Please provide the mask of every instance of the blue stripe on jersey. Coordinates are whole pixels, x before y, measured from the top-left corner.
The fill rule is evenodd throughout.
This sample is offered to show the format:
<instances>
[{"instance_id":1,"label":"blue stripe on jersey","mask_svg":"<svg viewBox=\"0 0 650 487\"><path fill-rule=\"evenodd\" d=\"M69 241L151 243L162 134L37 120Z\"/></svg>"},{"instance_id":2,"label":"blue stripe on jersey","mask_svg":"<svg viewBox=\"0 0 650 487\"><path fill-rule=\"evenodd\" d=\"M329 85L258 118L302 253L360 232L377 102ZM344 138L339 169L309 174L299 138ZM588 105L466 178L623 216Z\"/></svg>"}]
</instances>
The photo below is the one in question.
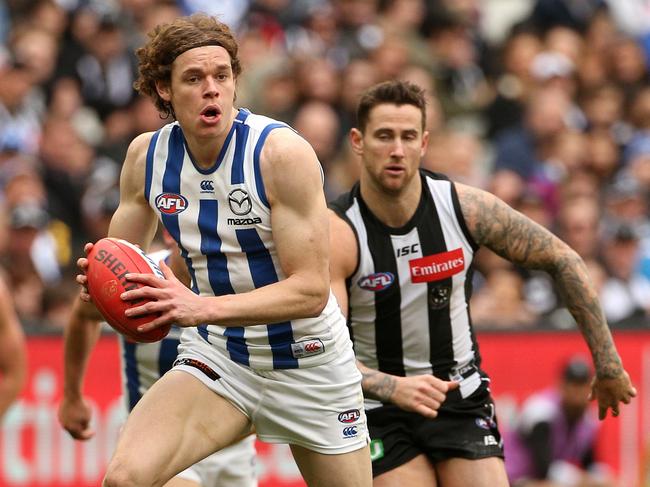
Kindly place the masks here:
<instances>
[{"instance_id":1,"label":"blue stripe on jersey","mask_svg":"<svg viewBox=\"0 0 650 487\"><path fill-rule=\"evenodd\" d=\"M241 124L236 124L236 142L231 173L231 184L240 184L244 183L244 156L250 128L249 126Z\"/></svg>"},{"instance_id":2,"label":"blue stripe on jersey","mask_svg":"<svg viewBox=\"0 0 650 487\"><path fill-rule=\"evenodd\" d=\"M226 346L232 360L247 366L250 366L249 355L244 336L244 327L228 327L224 329L224 334L227 338Z\"/></svg>"},{"instance_id":3,"label":"blue stripe on jersey","mask_svg":"<svg viewBox=\"0 0 650 487\"><path fill-rule=\"evenodd\" d=\"M181 171L185 154L185 146L182 131L178 125L172 127L168 145L168 152L162 184L162 191L165 192L180 194ZM187 250L183 246L180 239L180 230L178 220L178 215L170 215L161 213L161 220L166 229L178 244L181 254L185 261L193 283L196 283L195 272ZM198 293L198 288L194 291Z\"/></svg>"},{"instance_id":4,"label":"blue stripe on jersey","mask_svg":"<svg viewBox=\"0 0 650 487\"><path fill-rule=\"evenodd\" d=\"M208 277L214 296L218 296L235 293L230 282L226 256L221 251L221 240L217 232L218 212L218 200L200 200L200 205L198 221L198 225L201 236L201 253L207 257L207 263Z\"/></svg>"},{"instance_id":5,"label":"blue stripe on jersey","mask_svg":"<svg viewBox=\"0 0 650 487\"><path fill-rule=\"evenodd\" d=\"M200 200L200 204L198 224L201 236L201 253L206 256L207 262L208 278L214 295L218 296L235 293L230 282L226 256L221 251L221 240L217 232L218 212L218 200ZM228 328L225 334L228 338L227 347L231 352L231 359L248 365L248 355L244 337L244 329ZM208 331L204 324L198 327L200 335L208 342Z\"/></svg>"},{"instance_id":6,"label":"blue stripe on jersey","mask_svg":"<svg viewBox=\"0 0 650 487\"><path fill-rule=\"evenodd\" d=\"M170 370L177 356L177 348L181 340L169 338L164 338L160 343L160 349L158 357L158 366L159 376L162 377L166 372Z\"/></svg>"},{"instance_id":7,"label":"blue stripe on jersey","mask_svg":"<svg viewBox=\"0 0 650 487\"><path fill-rule=\"evenodd\" d=\"M127 384L127 389L125 392L128 396L128 400L129 410L132 410L140 399L141 395L139 390L140 386L139 373L138 375L136 354L137 344L128 341L123 338L121 338L123 346L123 354L125 369L125 373Z\"/></svg>"},{"instance_id":8,"label":"blue stripe on jersey","mask_svg":"<svg viewBox=\"0 0 650 487\"><path fill-rule=\"evenodd\" d=\"M149 201L152 180L153 170L153 165L154 153L155 149L161 129L160 129L154 133L150 141L146 156L145 179L145 189L144 187L146 201Z\"/></svg>"},{"instance_id":9,"label":"blue stripe on jersey","mask_svg":"<svg viewBox=\"0 0 650 487\"><path fill-rule=\"evenodd\" d=\"M174 126L171 131L168 147L168 155L162 182L162 191L165 193L171 193L180 194L181 171L185 153L183 138L181 130L179 126ZM162 222L174 239L180 246L180 230L178 220L178 214L166 214L161 212L161 218ZM188 255L186 251L184 255Z\"/></svg>"},{"instance_id":10,"label":"blue stripe on jersey","mask_svg":"<svg viewBox=\"0 0 650 487\"><path fill-rule=\"evenodd\" d=\"M277 282L278 278L273 262L269 253L255 229L237 229L236 235L241 248L246 254L252 279L256 288ZM268 326L268 336L272 351L274 368L277 369L298 367L298 361L292 356L290 345L293 341L292 325L288 321L274 324Z\"/></svg>"},{"instance_id":11,"label":"blue stripe on jersey","mask_svg":"<svg viewBox=\"0 0 650 487\"><path fill-rule=\"evenodd\" d=\"M260 168L260 155L265 141L271 131L277 128L287 128L287 125L280 123L271 123L264 128L261 133L255 147L253 155L253 162L256 186L259 198L264 205L270 208L265 192L263 181Z\"/></svg>"}]
</instances>

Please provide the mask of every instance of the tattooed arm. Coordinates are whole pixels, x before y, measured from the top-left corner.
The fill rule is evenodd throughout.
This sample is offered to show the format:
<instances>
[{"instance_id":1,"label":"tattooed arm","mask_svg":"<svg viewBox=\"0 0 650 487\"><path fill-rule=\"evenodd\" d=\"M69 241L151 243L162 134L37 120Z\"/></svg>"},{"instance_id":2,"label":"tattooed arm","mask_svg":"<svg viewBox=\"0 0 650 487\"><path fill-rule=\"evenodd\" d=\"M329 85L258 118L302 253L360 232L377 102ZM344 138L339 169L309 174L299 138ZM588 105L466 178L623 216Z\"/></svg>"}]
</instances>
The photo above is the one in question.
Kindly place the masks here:
<instances>
[{"instance_id":1,"label":"tattooed arm","mask_svg":"<svg viewBox=\"0 0 650 487\"><path fill-rule=\"evenodd\" d=\"M362 388L365 397L378 400L386 403L391 402L403 409L419 413L426 417L435 418L439 407L445 399L447 391L458 387L458 383L443 381L431 375L422 375L407 377L401 377L387 374L365 366L361 361L357 360L357 366L362 374ZM356 238L350 226L330 210L330 270L331 288L344 315L348 315L348 299L346 283L346 279L351 276L357 266L358 254Z\"/></svg>"},{"instance_id":2,"label":"tattooed arm","mask_svg":"<svg viewBox=\"0 0 650 487\"><path fill-rule=\"evenodd\" d=\"M588 276L585 264L575 251L547 230L510 207L490 193L460 184L455 184L458 193L461 209L471 234L477 243L485 246L504 258L522 267L547 271L552 277L568 309L574 318L591 352L596 371L596 377L592 386L592 397L599 401L599 416L602 420L611 406L613 416L619 415L619 402L629 403L636 392L617 352L596 292Z\"/></svg>"}]
</instances>

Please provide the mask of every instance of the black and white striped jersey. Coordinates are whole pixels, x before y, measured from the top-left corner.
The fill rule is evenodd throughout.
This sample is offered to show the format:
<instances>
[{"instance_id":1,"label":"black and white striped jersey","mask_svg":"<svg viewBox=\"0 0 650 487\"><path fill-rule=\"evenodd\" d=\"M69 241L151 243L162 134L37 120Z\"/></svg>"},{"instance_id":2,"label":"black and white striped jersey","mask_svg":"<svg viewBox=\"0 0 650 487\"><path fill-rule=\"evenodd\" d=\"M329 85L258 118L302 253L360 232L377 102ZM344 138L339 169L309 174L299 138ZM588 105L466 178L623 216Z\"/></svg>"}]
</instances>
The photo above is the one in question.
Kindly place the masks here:
<instances>
[{"instance_id":1,"label":"black and white striped jersey","mask_svg":"<svg viewBox=\"0 0 650 487\"><path fill-rule=\"evenodd\" d=\"M421 170L423 192L418 207L410 221L402 228L392 228L379 221L362 200L358 183L352 190L331 203L332 209L352 227L356 235L359 254L357 269L347 281L349 303L348 322L357 358L367 366L393 375L408 376L433 373L437 378L461 380L460 397L467 397L481 385L483 373L479 369L480 355L471 324L469 308L473 256L478 247L467 229L454 185L444 176ZM367 400L367 407L376 407L380 403Z\"/></svg>"}]
</instances>

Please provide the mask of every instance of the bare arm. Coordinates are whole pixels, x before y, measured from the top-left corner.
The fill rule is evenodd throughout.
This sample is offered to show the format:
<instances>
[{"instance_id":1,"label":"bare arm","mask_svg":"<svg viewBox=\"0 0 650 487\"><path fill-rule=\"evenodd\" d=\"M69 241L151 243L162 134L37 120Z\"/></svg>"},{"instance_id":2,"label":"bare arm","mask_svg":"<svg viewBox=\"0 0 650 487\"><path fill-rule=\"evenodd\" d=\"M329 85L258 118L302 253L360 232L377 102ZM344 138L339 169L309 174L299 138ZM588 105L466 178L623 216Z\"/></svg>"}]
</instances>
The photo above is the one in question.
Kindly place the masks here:
<instances>
[{"instance_id":1,"label":"bare arm","mask_svg":"<svg viewBox=\"0 0 650 487\"><path fill-rule=\"evenodd\" d=\"M144 197L146 154L152 133L145 133L135 138L129 146L120 177L120 201L118 207L113 216L109 227L108 236L124 239L139 246L146 252L156 232L158 219L156 215ZM77 264L81 272L75 280L83 286L79 297L86 302L91 302L86 286L87 280L85 274L88 264L86 257L78 259ZM87 255L92 248L92 243L87 243L84 249ZM90 306L86 306L85 312L90 312Z\"/></svg>"},{"instance_id":2,"label":"bare arm","mask_svg":"<svg viewBox=\"0 0 650 487\"><path fill-rule=\"evenodd\" d=\"M21 325L16 315L10 295L4 281L0 280L0 402L0 420L4 414L19 394L25 382L26 376L26 351L25 340Z\"/></svg>"},{"instance_id":3,"label":"bare arm","mask_svg":"<svg viewBox=\"0 0 650 487\"><path fill-rule=\"evenodd\" d=\"M618 415L618 401L628 403L636 393L629 380L616 349L595 289L590 280L583 260L567 245L550 232L507 205L492 194L460 184L456 184L461 208L470 232L477 243L484 245L506 259L522 267L547 271L552 277L561 296L576 322L591 352L596 370L596 378L593 394L598 398L601 419L605 416L608 407L612 407L613 413Z\"/></svg>"},{"instance_id":4,"label":"bare arm","mask_svg":"<svg viewBox=\"0 0 650 487\"><path fill-rule=\"evenodd\" d=\"M89 426L91 415L91 410L82 394L82 388L90 355L98 339L101 329L99 321L86 314L87 308L82 300L77 300L74 305L70 320L64 331L64 373L63 396L58 412L59 423L76 439L87 440L93 436L94 432Z\"/></svg>"},{"instance_id":5,"label":"bare arm","mask_svg":"<svg viewBox=\"0 0 650 487\"><path fill-rule=\"evenodd\" d=\"M147 297L157 300L128 311L127 315L160 311L162 316L142 328L143 331L172 322L184 326L195 326L201 323L214 323L227 326L242 326L269 323L316 316L321 312L329 297L328 221L319 165L315 154L309 144L291 130L278 128L269 135L261 155L261 169L267 195L271 208L271 222L274 241L285 279L249 292L215 297L200 297L184 292L172 278L170 271L162 266L168 280L163 281L140 275L136 279L149 287L126 292L127 299Z\"/></svg>"},{"instance_id":6,"label":"bare arm","mask_svg":"<svg viewBox=\"0 0 650 487\"><path fill-rule=\"evenodd\" d=\"M421 375L406 377L395 376L370 368L357 359L357 367L362 375L362 388L365 397L385 402L391 402L405 410L416 412L426 417L435 418L439 407L445 399L447 391L457 387L457 383L443 381L431 375ZM330 267L331 287L345 317L348 313L348 300L346 279L352 275L356 267L358 259L358 250L354 233L351 227L335 213L330 210Z\"/></svg>"}]
</instances>

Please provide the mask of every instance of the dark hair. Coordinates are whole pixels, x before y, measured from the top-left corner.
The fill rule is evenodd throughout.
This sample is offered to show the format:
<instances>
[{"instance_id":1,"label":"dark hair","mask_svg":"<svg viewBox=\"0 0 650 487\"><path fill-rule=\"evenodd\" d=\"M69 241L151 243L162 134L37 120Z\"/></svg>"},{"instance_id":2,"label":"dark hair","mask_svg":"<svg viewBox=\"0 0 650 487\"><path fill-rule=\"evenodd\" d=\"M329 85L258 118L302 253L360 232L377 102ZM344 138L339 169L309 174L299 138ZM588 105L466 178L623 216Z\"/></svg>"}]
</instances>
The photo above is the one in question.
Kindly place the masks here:
<instances>
[{"instance_id":1,"label":"dark hair","mask_svg":"<svg viewBox=\"0 0 650 487\"><path fill-rule=\"evenodd\" d=\"M565 364L562 371L562 377L565 382L575 384L586 384L590 382L592 377L592 372L590 364L582 357L577 356L569 359Z\"/></svg>"},{"instance_id":2,"label":"dark hair","mask_svg":"<svg viewBox=\"0 0 650 487\"><path fill-rule=\"evenodd\" d=\"M373 86L362 94L357 110L357 125L359 130L363 132L367 125L370 112L373 108L381 104L412 105L420 109L422 116L422 128L424 131L426 115L426 102L424 96L424 90L411 82L394 80L383 82Z\"/></svg>"},{"instance_id":3,"label":"dark hair","mask_svg":"<svg viewBox=\"0 0 650 487\"><path fill-rule=\"evenodd\" d=\"M233 74L236 79L241 72L241 65L238 56L238 45L230 28L215 18L204 14L195 14L188 17L180 17L170 23L158 25L148 33L149 39L146 45L135 51L139 61L139 77L134 83L134 87L139 93L144 94L152 98L156 107L165 118L174 114L171 104L160 97L156 89L156 82L162 82L167 84L171 83L171 66L175 59L184 52L194 48L206 46L222 46L230 55Z\"/></svg>"}]
</instances>

